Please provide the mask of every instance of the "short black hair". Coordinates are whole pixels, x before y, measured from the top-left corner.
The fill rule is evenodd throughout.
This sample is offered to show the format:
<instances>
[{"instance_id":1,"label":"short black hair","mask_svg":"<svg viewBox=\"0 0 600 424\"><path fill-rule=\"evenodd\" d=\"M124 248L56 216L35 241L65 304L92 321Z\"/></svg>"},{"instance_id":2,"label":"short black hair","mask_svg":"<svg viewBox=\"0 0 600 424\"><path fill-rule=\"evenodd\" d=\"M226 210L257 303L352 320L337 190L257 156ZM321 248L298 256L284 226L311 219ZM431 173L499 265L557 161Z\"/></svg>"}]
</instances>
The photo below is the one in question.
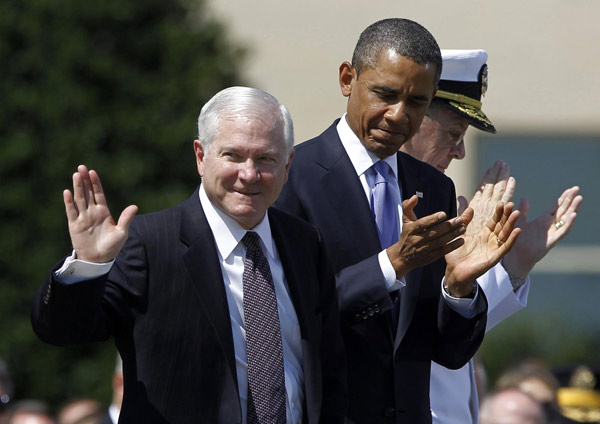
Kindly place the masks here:
<instances>
[{"instance_id":1,"label":"short black hair","mask_svg":"<svg viewBox=\"0 0 600 424\"><path fill-rule=\"evenodd\" d=\"M391 18L378 21L367 27L361 34L353 53L352 64L359 77L361 70L375 67L380 53L385 50L391 50L421 65L431 64L436 67L435 83L436 87L441 76L442 66L442 58L439 46L431 33L421 25L411 20L399 18Z\"/></svg>"}]
</instances>

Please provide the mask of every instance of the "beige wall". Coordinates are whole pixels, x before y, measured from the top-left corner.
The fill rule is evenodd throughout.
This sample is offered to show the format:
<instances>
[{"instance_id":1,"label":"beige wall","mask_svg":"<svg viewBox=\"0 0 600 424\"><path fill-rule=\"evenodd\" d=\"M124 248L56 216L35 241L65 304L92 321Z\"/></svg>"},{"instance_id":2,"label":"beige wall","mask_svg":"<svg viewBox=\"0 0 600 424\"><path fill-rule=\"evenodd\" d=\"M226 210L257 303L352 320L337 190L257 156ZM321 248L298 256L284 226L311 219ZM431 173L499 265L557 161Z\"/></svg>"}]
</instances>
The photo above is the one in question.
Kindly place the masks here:
<instances>
[{"instance_id":1,"label":"beige wall","mask_svg":"<svg viewBox=\"0 0 600 424\"><path fill-rule=\"evenodd\" d=\"M352 50L361 31L372 22L385 17L406 17L421 23L433 33L442 48L483 48L488 50L490 83L488 94L484 99L484 110L501 132L599 132L598 107L600 96L600 0L533 0L397 1L381 1L361 2L354 0L336 1L308 0L291 2L284 1L213 0L210 4L214 14L228 24L234 39L251 48L246 73L248 83L270 92L289 108L295 122L297 143L319 133L344 112L345 102L338 89L337 72L340 63L351 58ZM469 172L473 167L464 162L449 170L460 192L471 192L467 182L472 179ZM468 139L467 147L474 147Z\"/></svg>"}]
</instances>

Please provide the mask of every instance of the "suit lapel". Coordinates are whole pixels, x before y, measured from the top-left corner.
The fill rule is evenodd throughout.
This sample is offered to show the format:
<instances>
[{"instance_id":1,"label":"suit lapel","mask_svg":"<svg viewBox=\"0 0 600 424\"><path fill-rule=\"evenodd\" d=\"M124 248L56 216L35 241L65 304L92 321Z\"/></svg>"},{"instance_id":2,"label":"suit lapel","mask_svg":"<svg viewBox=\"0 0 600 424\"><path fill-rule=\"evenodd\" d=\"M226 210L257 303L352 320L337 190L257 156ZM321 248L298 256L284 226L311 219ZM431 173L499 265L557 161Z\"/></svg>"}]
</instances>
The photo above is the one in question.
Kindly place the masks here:
<instances>
[{"instance_id":1,"label":"suit lapel","mask_svg":"<svg viewBox=\"0 0 600 424\"><path fill-rule=\"evenodd\" d=\"M312 395L320 392L321 379L320 372L316 366L320 362L319 353L311 347L319 345L321 334L314 334L319 325L315 321L315 303L312 277L306 276L306 260L301 245L297 244L294 236L290 237L290 230L286 230L284 221L278 218L279 211L272 208L269 212L269 221L273 237L284 272L293 305L298 319L302 341L302 359L305 378L304 385L307 405L310 409Z\"/></svg>"},{"instance_id":2,"label":"suit lapel","mask_svg":"<svg viewBox=\"0 0 600 424\"><path fill-rule=\"evenodd\" d=\"M219 259L213 235L200 204L197 189L193 196L183 204L180 233L180 240L189 247L183 256L183 261L198 301L205 312L224 352L228 363L231 369L232 375L236 376L235 359L229 311Z\"/></svg>"},{"instance_id":3,"label":"suit lapel","mask_svg":"<svg viewBox=\"0 0 600 424\"><path fill-rule=\"evenodd\" d=\"M371 256L380 250L380 243L374 220L362 186L354 168L339 138L336 128L337 120L328 130L321 135L323 139L319 144L321 150L317 164L327 170L322 179L322 185L336 212L337 216L345 227L356 248L362 257Z\"/></svg>"},{"instance_id":4,"label":"suit lapel","mask_svg":"<svg viewBox=\"0 0 600 424\"><path fill-rule=\"evenodd\" d=\"M409 272L405 278L406 286L402 291L400 311L400 317L395 339L394 350L396 350L404 336L412 319L416 302L416 297L419 295L422 270L421 266ZM419 192L424 196L428 192L426 183L422 179L419 171L412 166L404 153L400 152L397 154L398 166L398 176L402 192L402 200L408 199ZM425 210L425 203L426 199L419 197L419 201L414 210L415 214L418 218L422 217Z\"/></svg>"}]
</instances>

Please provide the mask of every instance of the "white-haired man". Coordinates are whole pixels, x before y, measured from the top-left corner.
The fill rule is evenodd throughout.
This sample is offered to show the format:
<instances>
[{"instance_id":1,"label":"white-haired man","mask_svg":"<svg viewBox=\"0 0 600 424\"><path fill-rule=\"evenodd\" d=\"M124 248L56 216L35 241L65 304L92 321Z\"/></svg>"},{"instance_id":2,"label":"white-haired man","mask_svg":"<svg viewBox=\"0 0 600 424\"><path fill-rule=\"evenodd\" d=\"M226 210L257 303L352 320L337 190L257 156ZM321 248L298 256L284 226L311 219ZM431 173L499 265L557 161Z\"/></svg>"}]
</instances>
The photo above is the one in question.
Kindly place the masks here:
<instances>
[{"instance_id":1,"label":"white-haired man","mask_svg":"<svg viewBox=\"0 0 600 424\"><path fill-rule=\"evenodd\" d=\"M115 224L108 209L98 175L81 164L73 177L73 193L66 189L63 196L75 255L59 263L36 295L32 310L33 328L42 340L58 345L104 340L113 336L123 362L124 394L119 423L294 423L341 422L345 410L344 355L339 328L334 279L316 229L305 223L271 207L287 178L293 151L293 126L288 112L272 95L252 88L234 87L218 92L202 109L198 122L200 136L193 143L201 184L188 201L167 210L134 218L138 207L128 206Z\"/></svg>"}]
</instances>

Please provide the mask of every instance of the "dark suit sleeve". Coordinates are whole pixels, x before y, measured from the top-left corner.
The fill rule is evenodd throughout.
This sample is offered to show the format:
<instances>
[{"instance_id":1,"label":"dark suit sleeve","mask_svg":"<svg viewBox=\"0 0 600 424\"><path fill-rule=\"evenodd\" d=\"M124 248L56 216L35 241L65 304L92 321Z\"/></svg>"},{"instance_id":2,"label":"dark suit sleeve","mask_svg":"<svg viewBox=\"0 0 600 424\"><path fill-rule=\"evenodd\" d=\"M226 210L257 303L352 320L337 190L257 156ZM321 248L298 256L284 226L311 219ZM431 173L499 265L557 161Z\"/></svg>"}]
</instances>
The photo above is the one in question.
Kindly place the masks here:
<instances>
[{"instance_id":1,"label":"dark suit sleeve","mask_svg":"<svg viewBox=\"0 0 600 424\"><path fill-rule=\"evenodd\" d=\"M325 239L325 245L334 268L339 270L335 278L336 282L337 296L342 323L349 324L363 320L365 316L379 315L392 308L392 298L386 287L385 279L378 260L379 248L373 249L376 253L365 259L359 257L355 252L356 260L348 258L344 253L349 251L347 240L342 232L337 232L337 236L333 236L332 229L340 229L340 224L334 213L322 213L320 207L325 200L321 195L311 195L312 188L310 184L300 182L300 180L307 179L307 175L293 168L289 180L285 185L276 203L276 207L309 222L317 227L323 232L329 232L329 237ZM303 190L301 197L296 191L297 186Z\"/></svg>"},{"instance_id":2,"label":"dark suit sleeve","mask_svg":"<svg viewBox=\"0 0 600 424\"><path fill-rule=\"evenodd\" d=\"M450 306L441 292L441 279L436 286L439 293L439 301L437 321L438 335L435 341L432 360L450 369L457 369L463 366L473 357L481 343L484 337L487 315L487 302L483 290L479 290L480 301L484 302L486 306L483 311L471 318L465 318ZM449 180L445 180L449 186L443 191L450 194L446 211L449 217L457 216L455 187Z\"/></svg>"},{"instance_id":3,"label":"dark suit sleeve","mask_svg":"<svg viewBox=\"0 0 600 424\"><path fill-rule=\"evenodd\" d=\"M129 304L123 299L127 298L132 299L139 298L145 286L146 274L144 249L132 225L127 243L121 251L109 273L97 278L70 284L62 283L55 278L55 272L63 265L64 259L54 266L50 274L35 295L31 310L31 320L34 331L42 341L56 345L73 345L106 340L117 331L121 331L130 326L132 321ZM125 261L129 261L128 280L125 281L123 267Z\"/></svg>"},{"instance_id":4,"label":"dark suit sleeve","mask_svg":"<svg viewBox=\"0 0 600 424\"><path fill-rule=\"evenodd\" d=\"M320 422L327 423L343 423L347 408L346 356L340 329L339 313L333 271L322 243L320 243L319 263L320 273L323 277L321 287L321 299L323 322L321 353L323 380L323 401L321 412Z\"/></svg>"}]
</instances>

